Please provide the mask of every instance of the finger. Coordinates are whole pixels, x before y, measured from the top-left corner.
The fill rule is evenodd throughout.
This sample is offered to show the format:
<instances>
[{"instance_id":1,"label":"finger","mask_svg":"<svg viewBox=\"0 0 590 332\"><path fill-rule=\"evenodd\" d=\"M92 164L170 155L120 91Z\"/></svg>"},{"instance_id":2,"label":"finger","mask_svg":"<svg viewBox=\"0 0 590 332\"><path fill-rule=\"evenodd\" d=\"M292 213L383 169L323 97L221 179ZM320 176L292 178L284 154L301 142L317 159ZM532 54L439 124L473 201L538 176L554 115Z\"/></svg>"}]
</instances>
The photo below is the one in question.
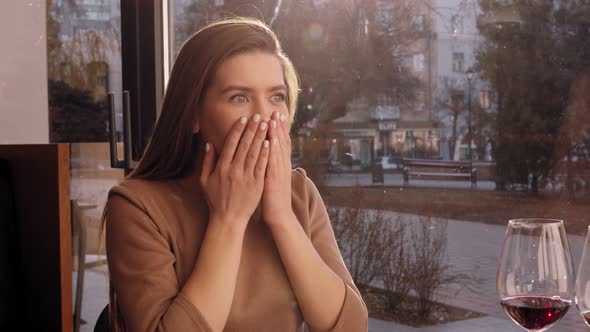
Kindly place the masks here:
<instances>
[{"instance_id":1,"label":"finger","mask_svg":"<svg viewBox=\"0 0 590 332\"><path fill-rule=\"evenodd\" d=\"M275 144L274 143L273 141L274 139L275 138L279 139L279 126L280 126L278 118L276 115L279 112L275 112L277 113L273 114L269 123L268 135L271 145Z\"/></svg>"},{"instance_id":2,"label":"finger","mask_svg":"<svg viewBox=\"0 0 590 332\"><path fill-rule=\"evenodd\" d=\"M234 125L226 137L224 143L220 158L220 165L223 167L229 167L233 159L236 149L238 145L246 124L248 122L246 117L241 117Z\"/></svg>"},{"instance_id":3,"label":"finger","mask_svg":"<svg viewBox=\"0 0 590 332\"><path fill-rule=\"evenodd\" d=\"M277 115L278 120L277 125L277 132L278 140L280 148L280 152L279 161L281 165L285 165L286 168L285 160L286 162L286 153L287 149L284 131L283 129L285 120L284 119L284 115L280 114Z\"/></svg>"},{"instance_id":4,"label":"finger","mask_svg":"<svg viewBox=\"0 0 590 332\"><path fill-rule=\"evenodd\" d=\"M291 154L291 120L289 120L289 116L288 115L284 115L283 127L283 131L285 135L285 141L287 144L287 148L289 151L289 157Z\"/></svg>"},{"instance_id":5,"label":"finger","mask_svg":"<svg viewBox=\"0 0 590 332\"><path fill-rule=\"evenodd\" d=\"M266 178L275 178L279 165L280 159L280 147L277 136L270 139L269 155L269 159L267 167Z\"/></svg>"},{"instance_id":6,"label":"finger","mask_svg":"<svg viewBox=\"0 0 590 332\"><path fill-rule=\"evenodd\" d=\"M292 149L291 140L291 120L289 120L289 116L285 114L285 118L283 130L285 134L285 164L286 162L289 169L290 170L291 168L291 147Z\"/></svg>"},{"instance_id":7,"label":"finger","mask_svg":"<svg viewBox=\"0 0 590 332\"><path fill-rule=\"evenodd\" d=\"M290 121L288 116L284 114L281 117L283 125L282 128L284 136L284 149L285 163L287 163L290 170L291 166L291 149L290 126Z\"/></svg>"},{"instance_id":8,"label":"finger","mask_svg":"<svg viewBox=\"0 0 590 332\"><path fill-rule=\"evenodd\" d=\"M213 144L207 142L205 145L205 155L203 159L200 177L201 186L206 186L209 177L214 170L215 166L215 153L214 149Z\"/></svg>"},{"instance_id":9,"label":"finger","mask_svg":"<svg viewBox=\"0 0 590 332\"><path fill-rule=\"evenodd\" d=\"M257 160L254 172L254 177L258 180L264 180L266 173L269 158L270 148L270 143L268 140L264 140L261 151L260 152L258 160Z\"/></svg>"},{"instance_id":10,"label":"finger","mask_svg":"<svg viewBox=\"0 0 590 332\"><path fill-rule=\"evenodd\" d=\"M232 164L239 168L244 169L244 162L249 151L253 140L257 132L260 125L260 114L255 114L250 121L247 126L243 133L236 151Z\"/></svg>"},{"instance_id":11,"label":"finger","mask_svg":"<svg viewBox=\"0 0 590 332\"><path fill-rule=\"evenodd\" d=\"M257 129L253 140L251 144L244 163L244 169L247 174L252 174L255 166L259 157L264 140L265 140L268 128L268 124L265 122L261 122Z\"/></svg>"},{"instance_id":12,"label":"finger","mask_svg":"<svg viewBox=\"0 0 590 332\"><path fill-rule=\"evenodd\" d=\"M288 116L282 113L281 118L282 129L284 136L285 142L289 143L290 139L290 128L289 121L290 123Z\"/></svg>"}]
</instances>

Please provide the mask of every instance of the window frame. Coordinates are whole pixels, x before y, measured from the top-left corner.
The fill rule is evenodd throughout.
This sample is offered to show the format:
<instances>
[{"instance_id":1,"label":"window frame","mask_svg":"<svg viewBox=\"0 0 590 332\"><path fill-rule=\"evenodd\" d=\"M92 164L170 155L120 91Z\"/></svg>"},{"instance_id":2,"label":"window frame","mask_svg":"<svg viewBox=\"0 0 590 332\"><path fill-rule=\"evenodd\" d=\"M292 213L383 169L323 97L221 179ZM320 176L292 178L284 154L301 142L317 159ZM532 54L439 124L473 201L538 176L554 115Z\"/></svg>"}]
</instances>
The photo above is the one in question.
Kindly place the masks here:
<instances>
[{"instance_id":1,"label":"window frame","mask_svg":"<svg viewBox=\"0 0 590 332\"><path fill-rule=\"evenodd\" d=\"M121 46L122 68L122 81L123 91L129 91L130 99L132 154L134 162L141 158L159 113L159 107L162 102L164 94L164 75L165 71L164 56L167 47L164 42L164 6L168 2L165 0L121 0ZM117 94L116 98L122 98L121 94Z\"/></svg>"}]
</instances>

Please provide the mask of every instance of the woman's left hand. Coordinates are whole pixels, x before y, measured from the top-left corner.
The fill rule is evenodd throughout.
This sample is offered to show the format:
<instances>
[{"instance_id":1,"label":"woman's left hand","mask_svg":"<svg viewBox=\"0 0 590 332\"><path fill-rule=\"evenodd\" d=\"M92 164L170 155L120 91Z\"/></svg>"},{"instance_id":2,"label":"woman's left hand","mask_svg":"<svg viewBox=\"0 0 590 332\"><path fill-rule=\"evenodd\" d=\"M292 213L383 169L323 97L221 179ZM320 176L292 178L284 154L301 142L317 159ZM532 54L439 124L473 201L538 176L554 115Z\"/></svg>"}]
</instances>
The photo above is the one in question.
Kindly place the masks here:
<instances>
[{"instance_id":1,"label":"woman's left hand","mask_svg":"<svg viewBox=\"0 0 590 332\"><path fill-rule=\"evenodd\" d=\"M289 134L289 120L287 116L275 111L269 124L270 153L268 161L262 198L262 217L269 227L272 228L290 220L290 218L293 214L291 202L291 142ZM283 117L282 121L280 118L281 114Z\"/></svg>"}]
</instances>

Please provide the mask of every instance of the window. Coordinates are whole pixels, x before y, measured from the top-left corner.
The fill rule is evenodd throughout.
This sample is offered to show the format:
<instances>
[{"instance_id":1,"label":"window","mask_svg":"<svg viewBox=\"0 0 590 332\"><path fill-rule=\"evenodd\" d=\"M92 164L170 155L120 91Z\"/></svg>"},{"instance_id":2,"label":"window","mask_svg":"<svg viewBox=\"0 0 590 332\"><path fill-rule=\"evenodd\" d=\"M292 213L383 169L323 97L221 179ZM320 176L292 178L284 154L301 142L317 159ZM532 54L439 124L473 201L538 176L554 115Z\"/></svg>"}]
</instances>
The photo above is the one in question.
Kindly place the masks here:
<instances>
[{"instance_id":1,"label":"window","mask_svg":"<svg viewBox=\"0 0 590 332\"><path fill-rule=\"evenodd\" d=\"M378 96L377 97L377 106L388 106L392 104L393 102L392 98L390 96L380 95Z\"/></svg>"},{"instance_id":2,"label":"window","mask_svg":"<svg viewBox=\"0 0 590 332\"><path fill-rule=\"evenodd\" d=\"M418 54L415 54L413 57L413 63L414 71L420 73L424 71L424 61L425 61L423 52Z\"/></svg>"},{"instance_id":3,"label":"window","mask_svg":"<svg viewBox=\"0 0 590 332\"><path fill-rule=\"evenodd\" d=\"M426 110L426 104L424 98L425 97L420 97L417 102L415 108L416 111L418 112L422 112Z\"/></svg>"},{"instance_id":4,"label":"window","mask_svg":"<svg viewBox=\"0 0 590 332\"><path fill-rule=\"evenodd\" d=\"M88 11L87 16L89 20L104 21L108 21L110 17L110 14L108 13L96 11L94 12L89 12Z\"/></svg>"},{"instance_id":5,"label":"window","mask_svg":"<svg viewBox=\"0 0 590 332\"><path fill-rule=\"evenodd\" d=\"M423 32L424 30L424 15L413 15L412 18L411 22L412 24L412 28L417 32Z\"/></svg>"},{"instance_id":6,"label":"window","mask_svg":"<svg viewBox=\"0 0 590 332\"><path fill-rule=\"evenodd\" d=\"M88 232L85 252L74 251L74 256L80 257L88 263L84 275L84 284L105 291L92 294L84 294L84 312L82 316L93 326L99 314L108 302L108 291L100 285L107 284L107 277L98 272L106 267L99 253L98 230L108 192L113 186L122 181L125 175L123 169L112 169L108 140L110 130L108 123L107 93L114 92L117 123L122 129L122 101L121 14L121 0L73 0L61 1L46 0L48 21L46 25L47 39L39 42L39 47L47 43L48 117L50 143L70 143L70 190L73 209L72 216L74 222L72 248L81 248L77 239L81 238L80 229L84 229ZM73 330L80 331L78 319ZM0 1L0 11L4 10L4 1ZM36 1L35 6L40 6L43 1ZM80 228L78 221L85 226Z\"/></svg>"},{"instance_id":7,"label":"window","mask_svg":"<svg viewBox=\"0 0 590 332\"><path fill-rule=\"evenodd\" d=\"M451 32L453 35L462 34L464 33L463 21L463 17L459 15L453 15L451 18Z\"/></svg>"},{"instance_id":8,"label":"window","mask_svg":"<svg viewBox=\"0 0 590 332\"><path fill-rule=\"evenodd\" d=\"M481 90L479 96L479 103L481 108L486 110L490 108L490 95L488 90Z\"/></svg>"},{"instance_id":9,"label":"window","mask_svg":"<svg viewBox=\"0 0 590 332\"><path fill-rule=\"evenodd\" d=\"M464 65L464 53L460 52L454 52L452 58L452 71L456 73L463 73L465 72Z\"/></svg>"},{"instance_id":10,"label":"window","mask_svg":"<svg viewBox=\"0 0 590 332\"><path fill-rule=\"evenodd\" d=\"M332 213L342 211L370 211L383 201L382 215L388 226L405 225L404 246L387 245L364 269L358 269L358 250L342 250L346 264L357 265L355 280L365 294L371 317L378 319L382 312L399 324L442 325L441 329L478 331L484 325L512 326L508 316L498 315L496 304L473 307L473 303L498 303L494 276L507 220L521 214L523 205L532 216L553 213L566 220L572 251L580 249L588 220L590 156L589 121L584 117L590 89L588 34L590 6L583 1L555 1L569 5L549 6L533 1L519 2L522 18L512 10L497 10L508 1L412 1L379 0L369 1L317 0L301 1L265 0L169 0L169 56L171 65L183 41L211 20L232 14L263 18L274 29L299 72L302 85L299 119L292 131L296 153L311 179L320 187L338 237L352 220ZM109 58L88 59L82 64L67 56L77 52L63 52L57 57L48 57L49 77L66 86L89 90L104 97L104 88L121 92L119 50L108 50ZM404 189L402 159L435 160L442 164L472 158L477 164L477 187L472 189L468 180L452 177L411 177ZM57 30L63 51L76 28L81 34L93 27L63 14ZM420 263L446 275L434 275L442 280L459 280L460 285L448 283L430 294L413 291L429 289L419 281L433 280L414 268ZM394 155L381 166L389 167L384 186L372 186L372 167L378 153ZM411 272L412 284L399 292L393 283L385 284L383 270ZM557 323L559 331L577 331L583 327L579 316L571 312ZM95 143L107 130L94 125L92 130L64 132ZM76 120L100 123L105 110L98 102L91 111ZM380 125L370 111L392 114L394 106L397 111L394 122ZM88 63L106 63L91 79L82 75ZM479 70L468 92L465 72L472 62ZM403 248L406 260L384 259L396 248ZM472 274L481 282L473 291L463 286L473 281L460 279ZM92 197L85 190L82 176L74 178L81 196ZM380 152L381 137L393 137L391 146ZM367 281L362 270L378 271L376 279ZM360 236L339 237L342 248L351 248L346 241ZM118 181L101 173L95 183ZM417 316L421 309L431 310L426 318L403 319ZM95 1L54 1L61 6L68 3L90 4ZM355 243L363 250L381 242ZM110 19L117 21L121 14L109 10ZM435 307L410 307L415 303L430 303ZM62 108L52 106L53 115L63 115ZM447 315L447 304L461 312ZM115 9L121 0L96 0L113 4ZM395 303L387 302L386 295L396 294ZM92 174L77 167L75 171L82 175ZM63 123L58 121L53 128L59 132ZM362 222L378 220L369 214ZM93 24L103 24L101 13ZM390 310L381 310L393 304L401 306ZM423 32L432 29L427 41ZM470 94L473 103L464 103ZM386 330L397 330L383 323ZM440 316L447 321L436 322Z\"/></svg>"},{"instance_id":11,"label":"window","mask_svg":"<svg viewBox=\"0 0 590 332\"><path fill-rule=\"evenodd\" d=\"M381 34L382 33L390 36L394 36L395 24L394 18L395 16L394 10L394 6L393 2L382 0L376 2L377 7L376 18L375 16L377 30L378 28Z\"/></svg>"}]
</instances>

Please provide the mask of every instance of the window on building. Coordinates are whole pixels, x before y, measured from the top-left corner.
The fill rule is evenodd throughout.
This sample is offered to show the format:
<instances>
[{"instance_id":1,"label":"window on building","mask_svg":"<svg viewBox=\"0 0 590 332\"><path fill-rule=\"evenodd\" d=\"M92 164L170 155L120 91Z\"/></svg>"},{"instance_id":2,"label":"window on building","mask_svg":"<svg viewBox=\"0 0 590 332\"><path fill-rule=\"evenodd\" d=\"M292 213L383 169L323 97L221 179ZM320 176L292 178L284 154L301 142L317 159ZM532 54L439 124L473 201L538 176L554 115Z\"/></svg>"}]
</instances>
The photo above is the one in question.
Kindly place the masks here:
<instances>
[{"instance_id":1,"label":"window on building","mask_svg":"<svg viewBox=\"0 0 590 332\"><path fill-rule=\"evenodd\" d=\"M392 2L386 1L377 1L377 10L375 18L377 28L382 34L391 36L395 36L395 23L394 16L395 18L394 6Z\"/></svg>"},{"instance_id":2,"label":"window on building","mask_svg":"<svg viewBox=\"0 0 590 332\"><path fill-rule=\"evenodd\" d=\"M419 53L414 55L413 56L413 66L415 71L420 73L424 71L425 63L424 65L425 59L425 57L423 53Z\"/></svg>"},{"instance_id":3,"label":"window on building","mask_svg":"<svg viewBox=\"0 0 590 332\"><path fill-rule=\"evenodd\" d=\"M481 90L479 96L479 103L481 108L484 109L489 109L491 105L490 104L490 94L488 90Z\"/></svg>"},{"instance_id":4,"label":"window on building","mask_svg":"<svg viewBox=\"0 0 590 332\"><path fill-rule=\"evenodd\" d=\"M452 16L451 17L451 33L455 35L464 33L463 18L463 17L457 14Z\"/></svg>"},{"instance_id":5,"label":"window on building","mask_svg":"<svg viewBox=\"0 0 590 332\"><path fill-rule=\"evenodd\" d=\"M452 68L453 72L459 73L463 73L465 72L464 63L465 59L464 54L463 52L454 52L452 56Z\"/></svg>"},{"instance_id":6,"label":"window on building","mask_svg":"<svg viewBox=\"0 0 590 332\"><path fill-rule=\"evenodd\" d=\"M415 31L420 32L424 31L424 15L413 15L411 20L412 26L412 27Z\"/></svg>"}]
</instances>

